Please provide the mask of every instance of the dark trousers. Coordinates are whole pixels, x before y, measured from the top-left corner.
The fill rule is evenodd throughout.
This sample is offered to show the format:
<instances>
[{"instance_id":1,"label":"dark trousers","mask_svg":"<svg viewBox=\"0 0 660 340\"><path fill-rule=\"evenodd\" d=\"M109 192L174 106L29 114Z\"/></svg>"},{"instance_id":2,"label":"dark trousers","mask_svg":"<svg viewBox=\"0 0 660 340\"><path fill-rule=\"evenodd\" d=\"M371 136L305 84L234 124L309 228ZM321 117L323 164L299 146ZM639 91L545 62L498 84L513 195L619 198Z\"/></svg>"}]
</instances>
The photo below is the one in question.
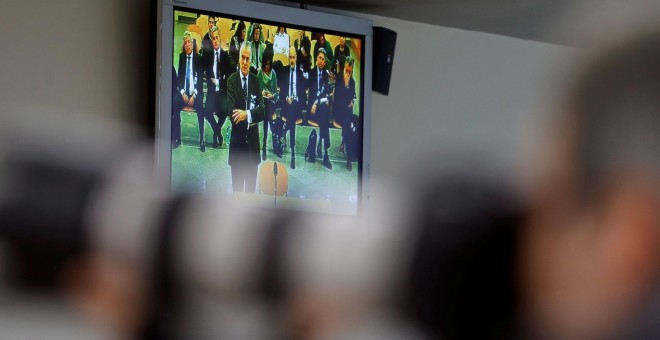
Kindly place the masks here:
<instances>
[{"instance_id":1,"label":"dark trousers","mask_svg":"<svg viewBox=\"0 0 660 340\"><path fill-rule=\"evenodd\" d=\"M293 154L295 146L296 122L299 118L301 114L301 107L299 103L293 102L292 104L284 103L282 109L282 113L286 118L286 122L283 126L282 136L286 136L287 132L289 133L289 146Z\"/></svg>"},{"instance_id":2,"label":"dark trousers","mask_svg":"<svg viewBox=\"0 0 660 340\"><path fill-rule=\"evenodd\" d=\"M257 175L258 170L258 166L249 162L241 163L235 163L231 166L232 186L234 192L248 192L253 193L255 192Z\"/></svg>"},{"instance_id":3,"label":"dark trousers","mask_svg":"<svg viewBox=\"0 0 660 340\"><path fill-rule=\"evenodd\" d=\"M180 93L173 99L172 112L172 144L180 144L181 140L181 123L180 112L186 106ZM217 123L213 117L206 116L201 97L196 97L193 107L197 113L198 123L200 134L200 141L203 140L204 128L204 119L205 117L212 127L216 132Z\"/></svg>"},{"instance_id":4,"label":"dark trousers","mask_svg":"<svg viewBox=\"0 0 660 340\"><path fill-rule=\"evenodd\" d=\"M263 122L263 129L262 148L266 149L269 126L272 136L272 147L274 152L278 153L279 142L279 138L282 134L280 126L281 122L280 117L274 117L276 114L277 104L270 100L265 100L265 106L266 116Z\"/></svg>"},{"instance_id":5,"label":"dark trousers","mask_svg":"<svg viewBox=\"0 0 660 340\"><path fill-rule=\"evenodd\" d=\"M341 124L342 128L341 136L345 147L346 156L349 161L357 155L354 155L356 148L356 142L355 137L356 133L355 129L357 126L357 117L349 112L347 113L338 114L339 123Z\"/></svg>"},{"instance_id":6,"label":"dark trousers","mask_svg":"<svg viewBox=\"0 0 660 340\"><path fill-rule=\"evenodd\" d=\"M214 137L217 133L217 135L221 136L221 132L220 130L224 124L225 120L228 116L228 104L226 96L222 94L216 93L215 94L207 95L205 106L205 116L210 123L212 127L214 132ZM213 116L214 112L218 119L217 124Z\"/></svg>"},{"instance_id":7,"label":"dark trousers","mask_svg":"<svg viewBox=\"0 0 660 340\"><path fill-rule=\"evenodd\" d=\"M326 155L328 149L331 145L329 131L329 109L328 105L323 104L318 106L317 107L316 112L318 125L319 125L319 147L320 149L323 142L322 147Z\"/></svg>"},{"instance_id":8,"label":"dark trousers","mask_svg":"<svg viewBox=\"0 0 660 340\"><path fill-rule=\"evenodd\" d=\"M173 105L172 109L171 118L171 145L174 147L178 147L181 143L181 126L180 113L180 109L178 109Z\"/></svg>"},{"instance_id":9,"label":"dark trousers","mask_svg":"<svg viewBox=\"0 0 660 340\"><path fill-rule=\"evenodd\" d=\"M219 130L218 123L212 115L207 115L202 109L201 114L199 110L197 113L198 123L199 129L200 143L204 138L204 132L205 128L204 119L208 121L211 126L214 133L214 136Z\"/></svg>"},{"instance_id":10,"label":"dark trousers","mask_svg":"<svg viewBox=\"0 0 660 340\"><path fill-rule=\"evenodd\" d=\"M272 137L272 147L274 151L276 147L276 139L278 136L278 125L277 127L278 121L275 119L273 119L271 113L267 113L267 117L263 120L262 125L263 131L262 146L263 150L267 148L267 140L270 129Z\"/></svg>"}]
</instances>

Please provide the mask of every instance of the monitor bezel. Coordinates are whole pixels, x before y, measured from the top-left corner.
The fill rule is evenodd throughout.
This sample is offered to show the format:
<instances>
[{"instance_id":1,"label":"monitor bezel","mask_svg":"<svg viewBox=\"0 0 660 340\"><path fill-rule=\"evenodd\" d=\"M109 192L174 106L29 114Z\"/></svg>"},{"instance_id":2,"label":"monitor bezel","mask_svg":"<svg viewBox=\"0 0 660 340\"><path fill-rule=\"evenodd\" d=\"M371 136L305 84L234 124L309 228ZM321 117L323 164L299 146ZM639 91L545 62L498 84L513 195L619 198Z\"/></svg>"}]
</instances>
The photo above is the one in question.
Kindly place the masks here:
<instances>
[{"instance_id":1,"label":"monitor bezel","mask_svg":"<svg viewBox=\"0 0 660 340\"><path fill-rule=\"evenodd\" d=\"M369 179L370 175L371 143L371 114L373 33L372 22L366 19L276 5L258 2L238 0L158 0L157 15L156 95L155 130L155 175L158 183L169 188L171 184L171 171L172 155L170 142L171 124L170 114L172 102L171 94L172 80L169 70L173 62L172 52L173 48L174 16L175 8L186 8L192 11L224 13L229 15L287 24L334 32L342 32L364 36L363 97L362 130L362 158L359 166L358 191L358 213L364 210L367 203L370 199Z\"/></svg>"}]
</instances>

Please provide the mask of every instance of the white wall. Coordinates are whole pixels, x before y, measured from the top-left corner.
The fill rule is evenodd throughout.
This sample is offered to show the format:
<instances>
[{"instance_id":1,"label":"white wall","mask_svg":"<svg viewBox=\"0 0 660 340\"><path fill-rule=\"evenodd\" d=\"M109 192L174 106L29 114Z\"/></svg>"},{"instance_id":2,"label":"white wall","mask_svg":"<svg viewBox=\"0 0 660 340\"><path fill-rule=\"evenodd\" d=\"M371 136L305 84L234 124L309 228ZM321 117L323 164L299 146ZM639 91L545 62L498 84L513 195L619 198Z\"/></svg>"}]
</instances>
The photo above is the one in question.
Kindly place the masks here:
<instances>
[{"instance_id":1,"label":"white wall","mask_svg":"<svg viewBox=\"0 0 660 340\"><path fill-rule=\"evenodd\" d=\"M373 93L372 150L372 174L397 176L410 179L426 168L414 166L419 158L436 159L455 148L483 151L503 162L504 166L517 169L523 161L524 148L533 141L538 120L547 109L545 103L551 99L557 74L563 70L562 65L574 54L570 48L506 37L371 16L375 26L383 26L398 32L389 97Z\"/></svg>"},{"instance_id":2,"label":"white wall","mask_svg":"<svg viewBox=\"0 0 660 340\"><path fill-rule=\"evenodd\" d=\"M42 111L46 114L88 113L108 117L117 117L121 119L134 119L148 113L148 90L153 81L148 79L149 33L151 29L149 22L149 0L62 0L52 1L30 0L3 0L0 12L0 30L3 36L3 46L0 50L0 101L3 115L16 115L32 111Z\"/></svg>"},{"instance_id":3,"label":"white wall","mask_svg":"<svg viewBox=\"0 0 660 340\"><path fill-rule=\"evenodd\" d=\"M541 104L550 90L548 76L561 70L559 61L571 54L568 48L541 43L379 17L370 16L375 25L388 27L398 33L390 95L373 94L372 159L372 175L408 176L424 170L411 160L419 157L417 152L430 147L435 151L423 153L428 158L439 158L442 151L457 147L490 147L494 156L515 167L521 162L522 147L528 142L524 134L541 111ZM4 45L0 52L1 75L0 92L3 114L20 114L27 111L53 108L52 114L79 112L131 120L150 115L147 94L152 82L148 73L149 23L149 0L64 0L52 1L30 0L5 0L0 11L0 32L4 33Z\"/></svg>"}]
</instances>

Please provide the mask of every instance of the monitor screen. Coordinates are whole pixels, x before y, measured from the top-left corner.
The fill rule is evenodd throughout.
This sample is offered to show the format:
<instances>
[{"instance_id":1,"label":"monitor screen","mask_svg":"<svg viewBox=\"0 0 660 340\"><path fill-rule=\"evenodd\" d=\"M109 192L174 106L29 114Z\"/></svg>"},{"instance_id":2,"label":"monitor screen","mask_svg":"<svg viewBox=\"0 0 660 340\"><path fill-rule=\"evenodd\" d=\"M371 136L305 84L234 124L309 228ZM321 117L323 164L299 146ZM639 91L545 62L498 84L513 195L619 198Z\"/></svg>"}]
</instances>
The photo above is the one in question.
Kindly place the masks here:
<instances>
[{"instance_id":1,"label":"monitor screen","mask_svg":"<svg viewBox=\"0 0 660 340\"><path fill-rule=\"evenodd\" d=\"M232 1L165 1L159 7L159 35L157 121L157 176L175 192L190 191L221 192L238 199L248 200L268 206L351 215L358 214L368 197L370 97L371 91L371 23L366 20L254 2Z\"/></svg>"}]
</instances>

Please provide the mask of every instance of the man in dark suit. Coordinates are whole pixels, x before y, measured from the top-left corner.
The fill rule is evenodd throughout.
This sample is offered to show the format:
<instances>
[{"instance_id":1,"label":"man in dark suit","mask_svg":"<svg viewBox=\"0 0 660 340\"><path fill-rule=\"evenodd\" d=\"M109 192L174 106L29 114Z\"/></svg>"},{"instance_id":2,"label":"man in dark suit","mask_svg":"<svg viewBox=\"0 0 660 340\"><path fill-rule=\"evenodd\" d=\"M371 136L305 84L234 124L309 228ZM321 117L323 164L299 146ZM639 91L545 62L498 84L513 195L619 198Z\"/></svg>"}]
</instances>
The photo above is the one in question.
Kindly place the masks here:
<instances>
[{"instance_id":1,"label":"man in dark suit","mask_svg":"<svg viewBox=\"0 0 660 340\"><path fill-rule=\"evenodd\" d=\"M227 83L228 100L232 113L231 117L232 129L229 148L229 157L228 162L231 167L232 183L234 192L255 192L258 166L261 160L260 155L260 149L258 123L263 121L265 117L265 104L259 88L256 76L250 73L252 51L249 43L245 42L240 47L239 71L230 76Z\"/></svg>"},{"instance_id":2,"label":"man in dark suit","mask_svg":"<svg viewBox=\"0 0 660 340\"><path fill-rule=\"evenodd\" d=\"M214 132L213 143L213 148L218 148L222 145L223 141L221 129L228 115L227 88L227 80L231 74L231 70L229 60L229 54L221 48L221 41L218 27L213 26L211 30L212 46L210 62L206 69L207 94L205 106L205 113L206 117L210 117L210 121ZM216 125L213 116L214 111L218 118Z\"/></svg>"},{"instance_id":3,"label":"man in dark suit","mask_svg":"<svg viewBox=\"0 0 660 340\"><path fill-rule=\"evenodd\" d=\"M316 60L316 68L311 71L309 79L309 106L310 118L316 121L319 126L319 142L317 150L323 149L323 165L327 168L331 170L332 166L329 159L328 150L331 145L329 133L329 116L331 95L333 93L331 81L329 74L325 69L326 64L325 56L326 52L324 48L319 48Z\"/></svg>"},{"instance_id":4,"label":"man in dark suit","mask_svg":"<svg viewBox=\"0 0 660 340\"><path fill-rule=\"evenodd\" d=\"M283 130L282 136L285 136L288 131L290 136L291 161L290 165L291 169L295 169L295 142L296 120L300 118L302 110L305 104L303 100L305 92L304 80L302 70L296 67L296 63L297 53L295 49L291 49L289 53L289 66L283 68L282 74L278 79L280 82L280 98L282 98L282 114L286 121Z\"/></svg>"},{"instance_id":5,"label":"man in dark suit","mask_svg":"<svg viewBox=\"0 0 660 340\"><path fill-rule=\"evenodd\" d=\"M182 51L179 55L177 83L180 90L173 100L172 135L172 141L181 140L181 126L180 111L186 106L192 106L195 110L197 114L200 134L200 151L205 152L204 135L204 120L205 116L203 106L203 85L202 81L203 73L203 67L200 55L193 50L193 44L190 32L185 31L183 35L183 44ZM206 117L212 126L216 124L213 117Z\"/></svg>"}]
</instances>

